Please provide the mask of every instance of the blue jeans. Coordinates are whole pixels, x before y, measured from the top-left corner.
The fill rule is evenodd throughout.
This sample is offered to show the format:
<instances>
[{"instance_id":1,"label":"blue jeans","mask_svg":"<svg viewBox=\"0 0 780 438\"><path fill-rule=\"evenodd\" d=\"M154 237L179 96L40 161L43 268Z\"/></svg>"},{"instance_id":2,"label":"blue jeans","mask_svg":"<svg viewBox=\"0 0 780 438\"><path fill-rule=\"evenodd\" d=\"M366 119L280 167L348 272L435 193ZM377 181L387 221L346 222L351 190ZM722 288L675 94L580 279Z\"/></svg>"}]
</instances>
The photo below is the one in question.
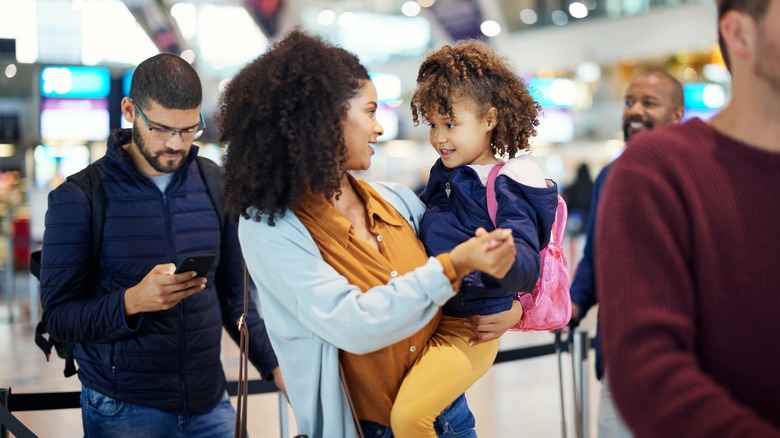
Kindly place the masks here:
<instances>
[{"instance_id":1,"label":"blue jeans","mask_svg":"<svg viewBox=\"0 0 780 438\"><path fill-rule=\"evenodd\" d=\"M468 406L465 396L462 394L435 420L434 425L435 430L439 438L476 438L475 425L475 419ZM392 438L393 434L389 426L380 425L376 423L365 421L360 421L365 438Z\"/></svg>"},{"instance_id":2,"label":"blue jeans","mask_svg":"<svg viewBox=\"0 0 780 438\"><path fill-rule=\"evenodd\" d=\"M82 385L81 399L82 417L85 438L127 438L131 437L156 438L215 438L219 437L233 438L236 413L226 392L221 400L210 412L199 415L182 415L153 408L118 401Z\"/></svg>"}]
</instances>

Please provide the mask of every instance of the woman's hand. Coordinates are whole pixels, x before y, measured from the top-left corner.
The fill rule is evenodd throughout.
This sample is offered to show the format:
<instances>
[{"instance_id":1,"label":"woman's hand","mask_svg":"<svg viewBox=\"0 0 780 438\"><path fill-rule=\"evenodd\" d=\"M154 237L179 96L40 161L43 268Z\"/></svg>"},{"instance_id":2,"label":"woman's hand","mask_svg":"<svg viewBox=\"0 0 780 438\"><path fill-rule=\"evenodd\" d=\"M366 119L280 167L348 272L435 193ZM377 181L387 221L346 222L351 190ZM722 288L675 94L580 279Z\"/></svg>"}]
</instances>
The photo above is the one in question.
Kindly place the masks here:
<instances>
[{"instance_id":1,"label":"woman's hand","mask_svg":"<svg viewBox=\"0 0 780 438\"><path fill-rule=\"evenodd\" d=\"M286 386L283 378L281 372L280 367L277 366L272 372L273 376L273 380L278 389L283 393L288 400Z\"/></svg>"},{"instance_id":2,"label":"woman's hand","mask_svg":"<svg viewBox=\"0 0 780 438\"><path fill-rule=\"evenodd\" d=\"M480 227L476 232L476 236L458 245L448 254L460 278L475 270L478 270L498 279L503 278L515 262L516 252L511 230L507 229L496 229L489 233Z\"/></svg>"},{"instance_id":3,"label":"woman's hand","mask_svg":"<svg viewBox=\"0 0 780 438\"><path fill-rule=\"evenodd\" d=\"M470 342L471 346L498 338L519 322L523 314L522 306L519 301L514 300L512 308L503 312L487 315L475 315L465 320L465 324L474 332L475 336Z\"/></svg>"}]
</instances>

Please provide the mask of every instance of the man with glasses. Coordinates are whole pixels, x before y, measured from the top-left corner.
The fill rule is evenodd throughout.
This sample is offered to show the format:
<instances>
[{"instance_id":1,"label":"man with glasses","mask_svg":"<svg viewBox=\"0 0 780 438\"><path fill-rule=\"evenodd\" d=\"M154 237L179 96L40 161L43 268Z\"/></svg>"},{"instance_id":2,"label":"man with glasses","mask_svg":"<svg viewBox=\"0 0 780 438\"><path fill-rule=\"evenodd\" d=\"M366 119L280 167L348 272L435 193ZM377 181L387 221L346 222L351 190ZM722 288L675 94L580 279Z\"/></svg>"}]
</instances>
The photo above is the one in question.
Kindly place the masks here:
<instances>
[{"instance_id":1,"label":"man with glasses","mask_svg":"<svg viewBox=\"0 0 780 438\"><path fill-rule=\"evenodd\" d=\"M600 259L596 267L603 338L602 347L614 399L628 425L638 437L780 437L780 353L775 322L780 306L780 226L780 31L780 0L733 0L720 2L718 27L732 82L730 102L708 122L696 119L638 136L612 167L601 202L596 243Z\"/></svg>"},{"instance_id":2,"label":"man with glasses","mask_svg":"<svg viewBox=\"0 0 780 438\"><path fill-rule=\"evenodd\" d=\"M123 115L133 128L116 130L109 135L106 156L91 165L99 177L104 215L100 245L92 250L93 202L81 186L67 181L50 193L42 251L41 288L44 327L55 339L76 344L74 352L82 385L81 404L85 437L233 437L235 413L226 391L226 381L220 358L223 325L237 341L236 322L243 312L243 267L236 226L221 212L217 212L197 157L198 147L192 144L206 129L201 113L202 89L198 73L185 61L176 55L160 54L143 61L134 71L130 92L120 103ZM283 385L277 362L253 301L247 319L250 334L250 359L264 377ZM203 278L193 272L174 273L179 262L196 254L215 254L217 261Z\"/></svg>"}]
</instances>

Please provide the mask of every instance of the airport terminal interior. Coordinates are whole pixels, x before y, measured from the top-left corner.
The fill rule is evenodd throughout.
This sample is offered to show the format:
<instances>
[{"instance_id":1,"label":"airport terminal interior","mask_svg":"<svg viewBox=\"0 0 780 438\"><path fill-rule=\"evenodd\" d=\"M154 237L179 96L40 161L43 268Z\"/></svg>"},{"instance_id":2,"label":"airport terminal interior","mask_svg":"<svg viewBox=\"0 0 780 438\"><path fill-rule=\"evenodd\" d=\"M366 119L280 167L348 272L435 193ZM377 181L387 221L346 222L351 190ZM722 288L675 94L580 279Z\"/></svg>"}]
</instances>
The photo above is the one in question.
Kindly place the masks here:
<instances>
[{"instance_id":1,"label":"airport terminal interior","mask_svg":"<svg viewBox=\"0 0 780 438\"><path fill-rule=\"evenodd\" d=\"M369 170L355 174L362 179L395 181L416 189L422 186L438 154L429 146L426 127L413 125L408 102L414 89L417 67L428 51L464 38L483 38L512 63L544 111L531 152L545 173L565 191L584 164L592 181L623 149L622 115L624 90L633 76L647 69L665 70L684 84L686 116L708 119L728 101L730 79L717 46L713 0L116 0L0 0L0 317L0 388L12 388L12 393L41 393L80 390L78 379L62 377L63 360L47 361L32 339L40 315L37 281L28 274L29 253L41 247L48 193L70 175L104 155L109 130L130 125L120 117L119 102L128 92L134 65L161 51L178 54L195 66L203 81L205 133L198 141L201 153L219 163L224 152L211 117L222 89L239 70L296 25L356 53L368 67L380 100L377 116L384 130ZM568 353L561 353L562 378L556 354L498 363L466 394L477 420L477 433L486 437L521 437L594 436L600 383L594 376L592 350L584 374L587 391L583 400L575 400L572 370L581 364ZM249 432L252 437L292 436L297 433L291 409L280 417L279 396L271 393L249 396ZM20 412L15 416L37 436L64 438L82 436L79 409ZM584 217L571 209L565 246L572 275L582 254ZM501 351L551 344L554 334L508 332L501 340ZM223 360L230 381L238 377L238 348L226 335L223 340ZM580 327L592 337L596 329L596 311L591 311ZM576 418L583 406L585 419Z\"/></svg>"}]
</instances>

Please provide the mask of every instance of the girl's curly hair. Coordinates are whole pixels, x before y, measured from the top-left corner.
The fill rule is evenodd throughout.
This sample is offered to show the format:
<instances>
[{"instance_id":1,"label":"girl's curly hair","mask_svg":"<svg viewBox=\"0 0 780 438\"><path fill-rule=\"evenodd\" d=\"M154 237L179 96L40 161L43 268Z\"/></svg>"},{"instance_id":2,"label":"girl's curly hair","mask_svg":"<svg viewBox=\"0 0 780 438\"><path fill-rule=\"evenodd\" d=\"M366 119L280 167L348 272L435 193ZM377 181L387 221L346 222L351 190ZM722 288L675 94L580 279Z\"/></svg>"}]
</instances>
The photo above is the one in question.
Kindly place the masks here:
<instances>
[{"instance_id":1,"label":"girl's curly hair","mask_svg":"<svg viewBox=\"0 0 780 438\"><path fill-rule=\"evenodd\" d=\"M265 213L273 226L275 217L294 207L306 190L329 197L338 192L345 169L346 151L343 128L351 98L357 95L363 82L370 79L367 71L356 56L319 38L295 29L240 71L229 83L221 96L214 116L219 132L219 142L228 146L224 166L223 191L226 207L235 221L241 216L258 221Z\"/></svg>"},{"instance_id":2,"label":"girl's curly hair","mask_svg":"<svg viewBox=\"0 0 780 438\"><path fill-rule=\"evenodd\" d=\"M495 107L498 112L497 124L492 133L491 146L494 154L514 157L518 151L530 148L529 139L537 134L538 118L541 108L530 94L524 81L516 75L510 67L508 60L500 57L485 43L477 40L465 40L457 43L453 46L445 45L429 54L420 66L417 79L417 88L411 100L412 115L415 126L419 124L421 118L426 120L431 111L454 118L452 107L452 99L466 99L474 104L478 116L482 118L491 107Z\"/></svg>"}]
</instances>

